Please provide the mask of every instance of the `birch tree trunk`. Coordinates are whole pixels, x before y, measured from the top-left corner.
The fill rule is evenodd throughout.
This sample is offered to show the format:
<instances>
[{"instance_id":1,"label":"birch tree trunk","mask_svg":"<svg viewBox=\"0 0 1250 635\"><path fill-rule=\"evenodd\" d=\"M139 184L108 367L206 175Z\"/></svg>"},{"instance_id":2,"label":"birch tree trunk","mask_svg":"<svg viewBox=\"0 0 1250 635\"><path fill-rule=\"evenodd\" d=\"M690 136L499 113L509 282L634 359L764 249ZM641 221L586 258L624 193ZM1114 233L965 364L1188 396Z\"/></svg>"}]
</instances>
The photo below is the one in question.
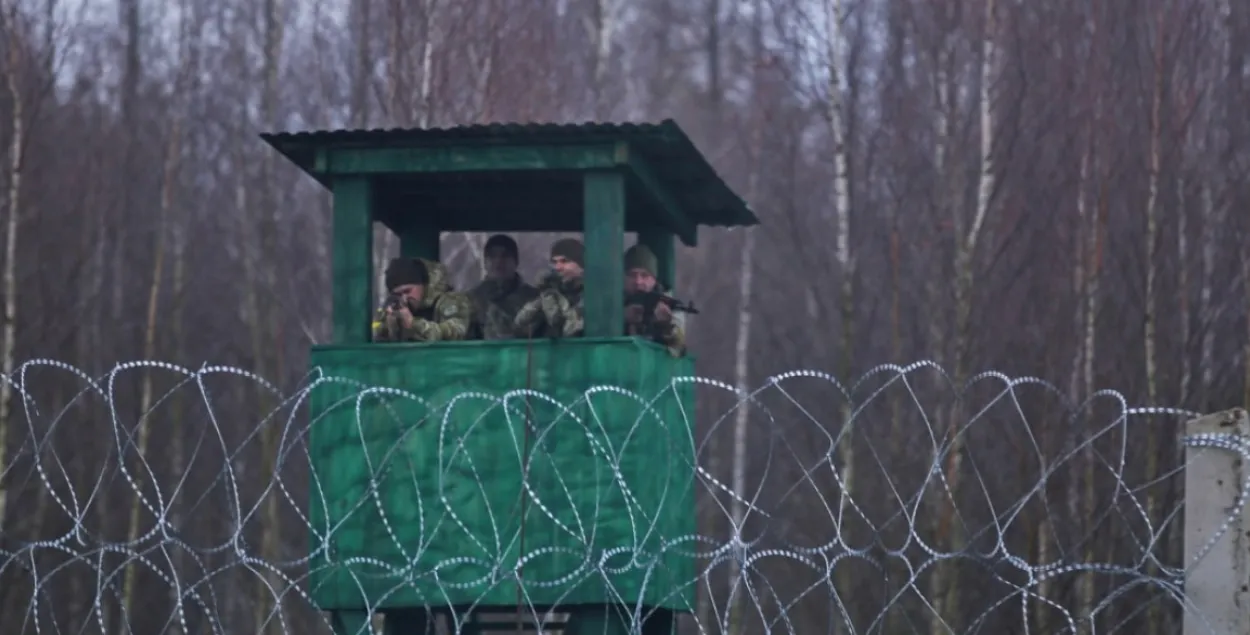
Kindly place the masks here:
<instances>
[{"instance_id":1,"label":"birch tree trunk","mask_svg":"<svg viewBox=\"0 0 1250 635\"><path fill-rule=\"evenodd\" d=\"M943 33L938 47L934 72L936 104L935 138L933 160L936 179L935 204L937 214L954 213L961 202L953 193L959 190L952 185L956 181L957 173L950 164L951 136L955 126L955 114L952 61L954 57L947 34ZM945 633L943 589L947 575L948 564L939 561L931 569L927 599L932 607L929 625L932 633ZM942 364L946 362L947 339L942 320L938 315L931 315L926 321L928 325L928 338L931 348L929 354ZM943 523L948 514L939 491L935 503L931 505L932 515L933 543L936 548L942 549L948 533ZM927 276L926 293L932 306L944 306L946 299L947 287L941 276ZM936 437L942 425L942 413L935 413L930 423ZM950 390L938 379L934 386L939 393ZM943 6L941 10L949 10L949 6Z\"/></svg>"},{"instance_id":2,"label":"birch tree trunk","mask_svg":"<svg viewBox=\"0 0 1250 635\"><path fill-rule=\"evenodd\" d=\"M170 128L163 169L163 176L157 222L153 241L154 257L149 288L143 348L143 359L153 361L157 359L157 336L160 312L160 292L163 284L167 242L167 227L177 172L177 156L180 151L181 122L176 116ZM142 465L149 465L142 457L146 457L151 434L150 413L153 397L152 369L145 369L141 389L136 451ZM139 518L142 505L139 493L143 489L144 475L136 471L132 473L135 482L131 485L138 491L130 507L126 542L133 543L139 536ZM124 608L129 615L134 597L136 563L131 563L126 570L123 587ZM150 472L149 476L155 481L156 475Z\"/></svg>"},{"instance_id":3,"label":"birch tree trunk","mask_svg":"<svg viewBox=\"0 0 1250 635\"><path fill-rule=\"evenodd\" d=\"M902 274L902 201L894 201L889 208L890 316L891 363L903 364L902 311L902 294L901 290ZM907 78L904 61L907 35L905 30L900 0L893 0L888 4L889 38L888 60L891 82L901 86L906 84ZM891 453L898 465L904 460L906 449L903 432L902 393L894 389L889 396ZM906 629L907 607L915 597L912 593L901 597L889 607L885 633L893 633ZM904 581L909 577L906 567L897 566L888 570L893 574L896 570ZM891 94L892 101L897 101L897 94Z\"/></svg>"},{"instance_id":4,"label":"birch tree trunk","mask_svg":"<svg viewBox=\"0 0 1250 635\"><path fill-rule=\"evenodd\" d=\"M351 79L352 84L349 120L352 126L358 129L367 128L370 117L370 90L373 79L372 30L372 0L356 0L349 5L354 15L357 32L352 35L356 49L356 67Z\"/></svg>"},{"instance_id":5,"label":"birch tree trunk","mask_svg":"<svg viewBox=\"0 0 1250 635\"><path fill-rule=\"evenodd\" d=\"M739 310L735 348L735 387L739 396L749 393L750 332L752 321L753 264L756 245L755 232L751 229L743 229L744 234L739 279ZM733 443L732 486L732 533L735 541L739 539L745 517L745 487L749 415L749 407L740 404L735 413ZM744 587L740 579L742 575L738 554L730 560L729 579L729 607L727 632L731 635L741 635L743 631L742 612ZM752 183L757 181L753 170ZM754 190L754 186L749 186L748 191Z\"/></svg>"},{"instance_id":6,"label":"birch tree trunk","mask_svg":"<svg viewBox=\"0 0 1250 635\"><path fill-rule=\"evenodd\" d=\"M1162 135L1161 110L1163 95L1165 27L1162 10L1158 17L1153 70L1154 74L1150 111L1150 138L1148 188L1145 213L1146 221L1146 278L1144 331L1147 401L1149 406L1158 406L1156 341L1157 319L1157 251L1159 228L1158 209ZM1157 425L1148 425L1146 432L1146 466L1145 483L1154 482L1159 472L1159 433ZM1158 506L1156 488L1148 489L1146 500L1146 516L1153 529L1160 519L1156 513ZM1161 620L1157 603L1152 603L1148 611L1149 632L1157 634ZM1148 575L1158 575L1157 566L1153 558L1148 566Z\"/></svg>"},{"instance_id":7,"label":"birch tree trunk","mask_svg":"<svg viewBox=\"0 0 1250 635\"><path fill-rule=\"evenodd\" d=\"M720 125L722 121L717 104L721 101L719 76L721 43L718 24L709 23L708 37L705 46L706 61L709 75L708 97L712 107L709 115L714 125ZM702 631L712 630L715 594L711 576L707 575L702 586L696 588L696 603L695 622ZM724 473L723 446L716 444L706 456L708 472L719 477ZM710 505L712 518L700 524L710 536L715 534L720 518L716 516L719 509L713 493ZM706 0L708 4L709 20L714 16L719 19L719 0ZM686 330L688 334L694 332L693 321L696 316L692 315L687 317ZM703 518L704 505L696 504L697 518ZM697 256L701 260L706 257L707 250L696 250ZM656 37L663 45L668 41L667 33ZM753 249L753 239L744 238L744 248L748 242ZM734 437L736 437L738 424L735 419ZM734 579L736 570L731 570L730 580ZM737 414L736 418L746 418L745 414ZM667 9L672 7L667 4L663 6ZM756 0L757 7L761 0ZM745 429L746 423L740 425ZM701 266L696 269L702 271Z\"/></svg>"},{"instance_id":8,"label":"birch tree trunk","mask_svg":"<svg viewBox=\"0 0 1250 635\"><path fill-rule=\"evenodd\" d=\"M979 183L975 211L970 224L966 223L957 203L952 210L957 239L955 258L955 300L956 306L954 368L954 380L957 390L962 390L967 380L975 255L996 185L995 178L996 167L993 152L995 138L994 101L994 83L996 79L996 0L988 0L985 4L985 33L982 43L979 103L980 157ZM954 513L959 490L965 439L958 433L963 420L962 392L952 407L947 429L950 446L945 468L945 477L952 499L949 504L943 505L939 521L939 538L950 552L963 551L965 540ZM935 633L945 632L959 617L959 573L948 558L936 564L930 596L937 607L929 628Z\"/></svg>"},{"instance_id":9,"label":"birch tree trunk","mask_svg":"<svg viewBox=\"0 0 1250 635\"><path fill-rule=\"evenodd\" d=\"M1086 275L1084 287L1083 371L1083 399L1090 399L1095 393L1094 373L1097 350L1097 337L1096 320L1099 306L1103 244L1108 203L1106 199L1107 175L1101 172L1096 208L1090 211L1086 242ZM1098 459L1093 446L1093 439L1082 435L1076 435L1077 439L1086 443L1083 453L1084 479L1085 489L1081 498L1084 502L1081 525L1086 532L1092 532L1095 525L1094 517L1097 511L1095 481ZM1080 577L1078 593L1078 610L1080 616L1091 616L1091 622L1080 622L1084 628L1092 629L1092 611L1094 606L1095 576L1089 572ZM1092 434L1094 430L1094 423L1088 409L1080 414L1081 428ZM1084 555L1086 563L1094 561L1095 540L1086 539Z\"/></svg>"},{"instance_id":10,"label":"birch tree trunk","mask_svg":"<svg viewBox=\"0 0 1250 635\"><path fill-rule=\"evenodd\" d=\"M1095 143L1091 138L1097 125L1090 123L1080 161L1076 203L1078 222L1075 239L1074 276L1074 288L1076 296L1074 323L1077 338L1070 376L1069 396L1073 404L1081 404L1091 393L1083 380L1085 364L1093 360L1093 304L1095 300L1093 282L1097 275L1090 248L1093 243L1090 230L1096 231L1096 222L1090 219L1097 213L1091 209L1089 192ZM1035 622L1039 632L1051 632L1050 613L1055 609L1044 602L1052 595L1053 577L1039 582L1037 610ZM1038 564L1050 563L1053 557L1055 530L1053 519L1047 515L1041 519L1038 534ZM1079 485L1083 482L1089 485L1090 474L1086 471L1085 478L1077 478L1075 476L1068 481L1066 494L1069 517L1075 520L1080 517L1081 491ZM1044 426L1039 432L1045 460L1054 460L1059 454L1055 438L1061 433ZM1068 435L1068 447L1076 448L1083 440L1079 423ZM1083 413L1075 412L1075 421L1084 423ZM1082 455L1087 459L1093 457L1088 448ZM1093 464L1086 464L1084 469L1091 470ZM1084 597L1082 587L1078 597ZM1086 582L1083 576L1080 585Z\"/></svg>"},{"instance_id":11,"label":"birch tree trunk","mask_svg":"<svg viewBox=\"0 0 1250 635\"><path fill-rule=\"evenodd\" d=\"M739 399L749 392L752 315L752 302L756 237L753 228L746 228L744 233L739 275L739 302L735 352L734 384ZM757 200L760 176L760 158L764 124L762 97L758 93L762 87L761 69L765 54L762 30L762 0L756 0L755 5L753 53L754 57L753 96L749 155L754 157L748 176L747 201ZM736 544L740 540L746 515L745 504L747 453L749 426L749 408L744 404L739 404L735 412L733 431L731 490L731 535ZM730 635L741 635L744 631L743 609L745 588L740 558L742 553L735 553L730 559L727 623L725 631Z\"/></svg>"},{"instance_id":12,"label":"birch tree trunk","mask_svg":"<svg viewBox=\"0 0 1250 635\"><path fill-rule=\"evenodd\" d=\"M825 0L824 5L827 28L826 52L829 98L826 118L834 145L833 205L836 224L835 254L841 274L841 311L842 331L840 375L843 382L852 382L854 347L854 266L850 243L850 219L851 207L849 145L846 122L847 94L842 85L843 78L850 79L841 50L847 44L844 29L847 14L842 0ZM855 461L854 428L851 404L845 400L839 409L843 425L839 447L841 493L838 510L838 526L845 527L844 515L854 495ZM844 565L836 576L836 592L846 606L854 606L854 581L849 575L850 568ZM834 632L853 631L852 625L835 622L839 627Z\"/></svg>"},{"instance_id":13,"label":"birch tree trunk","mask_svg":"<svg viewBox=\"0 0 1250 635\"><path fill-rule=\"evenodd\" d=\"M183 0L181 8L183 33L182 68L179 78L180 92L184 101L176 112L170 143L174 155L173 168L167 176L168 207L180 209L181 214L170 214L170 236L172 255L170 325L169 342L174 354L175 363L186 365L185 315L187 226L190 222L190 216L180 202L182 130L198 85L200 52L200 30L203 23L199 4ZM170 472L178 480L190 478L186 455L186 439L187 399L185 390L178 390L174 396L171 409L173 421L169 458ZM170 500L169 507L170 521L179 535L185 537L193 530L193 526L184 522L182 507L177 500ZM174 558L175 573L180 575L185 561L185 553L180 549ZM181 632L184 617L182 598L175 597L180 615L180 621L175 625L175 634ZM176 588L172 591L176 594L181 590Z\"/></svg>"},{"instance_id":14,"label":"birch tree trunk","mask_svg":"<svg viewBox=\"0 0 1250 635\"><path fill-rule=\"evenodd\" d=\"M1176 211L1177 227L1177 267L1179 302L1179 327L1178 340L1181 344L1181 375L1179 381L1179 393L1176 403L1183 405L1188 404L1191 398L1192 372L1192 365L1189 345L1192 326L1192 308L1190 300L1189 256L1188 229L1189 214L1185 179L1181 178L1176 185L1177 197Z\"/></svg>"},{"instance_id":15,"label":"birch tree trunk","mask_svg":"<svg viewBox=\"0 0 1250 635\"><path fill-rule=\"evenodd\" d=\"M936 187L936 205L938 214L953 211L959 202L950 194L951 188L948 184L956 178L949 166L949 152L951 145L951 133L955 119L952 102L951 60L953 56L944 35L937 54L935 76L937 108L934 155L934 173L939 182ZM933 565L929 578L930 586L927 596L933 612L930 618L930 630L934 633L946 633L943 615L943 590L947 567L943 562ZM930 346L936 347L929 353L945 363L945 336L940 319L935 315L928 318ZM933 506L933 544L940 549L946 539L946 531L942 523L946 513L939 491L938 499ZM929 276L926 285L926 291L932 306L941 306L945 298L946 286L939 280L940 276ZM940 414L931 423L935 436L941 425ZM937 391L948 390L939 380L936 385Z\"/></svg>"},{"instance_id":16,"label":"birch tree trunk","mask_svg":"<svg viewBox=\"0 0 1250 635\"><path fill-rule=\"evenodd\" d=\"M19 219L21 213L25 139L25 126L26 96L21 83L25 66L24 44L17 22L17 7L6 4L0 6L4 14L0 19L0 30L7 42L6 51L5 83L11 102L11 136L8 152L8 175L6 193L6 222L3 279L4 291L2 335L0 335L0 389L0 476L8 469L8 438L11 433L10 424L13 391L11 383L15 365L16 328L19 302L17 282L17 254ZM7 511L7 485L0 480L0 526L4 523Z\"/></svg>"},{"instance_id":17,"label":"birch tree trunk","mask_svg":"<svg viewBox=\"0 0 1250 635\"><path fill-rule=\"evenodd\" d=\"M612 46L617 26L618 0L591 0L593 4L592 15L585 19L584 26L593 45L591 88L593 99L592 109L596 120L607 120L612 109L604 94L604 85L611 58Z\"/></svg>"},{"instance_id":18,"label":"birch tree trunk","mask_svg":"<svg viewBox=\"0 0 1250 635\"><path fill-rule=\"evenodd\" d=\"M1216 239L1222 224L1223 213L1216 208L1210 184L1204 183L1201 190L1201 216L1202 226L1200 243L1201 255L1201 268L1198 315L1202 331L1199 362L1199 395L1195 408L1202 412L1211 407L1211 395L1214 376L1214 353L1215 317L1212 305L1213 287L1215 272Z\"/></svg>"},{"instance_id":19,"label":"birch tree trunk","mask_svg":"<svg viewBox=\"0 0 1250 635\"><path fill-rule=\"evenodd\" d=\"M118 8L125 35L125 45L123 49L123 66L120 96L122 122L129 129L138 129L138 112L139 90L142 75L141 16L138 0L119 0ZM123 299L126 269L123 256L127 251L128 236L125 228L120 221L111 238L111 322L119 325L123 318ZM121 214L124 219L135 200L134 185L138 172L136 165L138 155L136 138L132 136L122 141L122 181L120 185L122 198ZM123 580L121 614L116 617L117 623L113 628L121 628L129 618L133 599L133 588L127 584L127 578L133 585L133 565L128 565ZM108 515L114 508L105 488L99 500L101 521L109 522ZM126 459L123 447L118 447L117 461L120 469ZM142 425L143 412L137 425ZM135 491L136 502L140 494Z\"/></svg>"},{"instance_id":20,"label":"birch tree trunk","mask_svg":"<svg viewBox=\"0 0 1250 635\"><path fill-rule=\"evenodd\" d=\"M1093 73L1088 89L1092 91L1092 119L1088 128L1084 154L1080 168L1079 214L1080 222L1079 254L1076 259L1081 265L1078 301L1078 332L1080 337L1078 365L1074 370L1074 383L1079 376L1080 389L1072 392L1073 403L1080 404L1094 395L1094 371L1097 354L1096 320L1099 309L1103 232L1107 208L1106 194L1107 178L1099 163L1096 149L1102 146L1098 137L1103 129L1103 71L1101 15L1095 7L1088 37L1096 53ZM1095 485L1097 458L1093 444L1094 424L1086 408L1074 414L1076 427L1070 434L1068 445L1075 450L1081 443L1085 444L1080 454L1083 473L1078 479L1075 472L1068 488L1068 502L1073 522L1078 522L1082 532L1091 532L1095 526L1094 519L1097 508ZM1077 619L1081 632L1088 632L1093 622L1079 621L1089 616L1094 604L1095 576L1086 572L1077 577ZM1087 534L1083 554L1085 562L1093 561L1095 543ZM1090 206L1089 187L1095 187L1096 193ZM1096 173L1098 177L1096 186L1091 185ZM1078 483L1084 483L1083 491L1078 491Z\"/></svg>"},{"instance_id":21,"label":"birch tree trunk","mask_svg":"<svg viewBox=\"0 0 1250 635\"><path fill-rule=\"evenodd\" d=\"M403 8L406 3L399 0L392 0L389 6L390 27L387 32L387 88L384 106L392 127L402 127L408 125L410 114L405 106L406 80L405 16L407 12ZM396 249L396 236L392 231L375 225L374 234L374 259L375 293L386 293L384 281L386 264ZM427 37L423 47L429 44ZM367 128L368 122L362 121Z\"/></svg>"},{"instance_id":22,"label":"birch tree trunk","mask_svg":"<svg viewBox=\"0 0 1250 635\"><path fill-rule=\"evenodd\" d=\"M279 504L280 494L275 483L278 477L279 440L282 432L280 418L268 418L277 403L270 394L258 392L260 413L265 427L260 433L262 466L260 488L266 498L261 545L261 558L272 561L279 558L279 537L283 535ZM279 80L285 31L282 0L264 0L264 63L261 112L265 126L275 126L277 117ZM273 195L276 188L274 173L274 153L265 153L261 161L261 219L260 252L256 263L264 276L264 286L271 299L277 291L276 263L281 256L277 251L277 205ZM275 368L271 382L285 381L282 322L279 305L271 301L255 315L259 320L253 329L254 334L264 333L271 346L266 347L262 341L254 338L255 349L253 353L258 362L271 349ZM265 631L277 633L282 630L282 621L277 615L281 608L279 599L281 580L267 568L258 578L255 622L259 631L268 620ZM273 607L268 616L264 613L267 607Z\"/></svg>"}]
</instances>

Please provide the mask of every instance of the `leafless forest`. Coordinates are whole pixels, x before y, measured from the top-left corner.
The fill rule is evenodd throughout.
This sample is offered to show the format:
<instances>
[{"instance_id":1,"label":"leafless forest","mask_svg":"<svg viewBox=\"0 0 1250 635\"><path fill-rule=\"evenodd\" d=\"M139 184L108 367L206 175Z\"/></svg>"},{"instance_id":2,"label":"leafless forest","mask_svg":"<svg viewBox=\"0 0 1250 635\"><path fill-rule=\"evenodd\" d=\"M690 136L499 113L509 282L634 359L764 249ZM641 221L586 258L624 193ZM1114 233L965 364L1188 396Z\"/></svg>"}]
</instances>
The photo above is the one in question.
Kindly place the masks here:
<instances>
[{"instance_id":1,"label":"leafless forest","mask_svg":"<svg viewBox=\"0 0 1250 635\"><path fill-rule=\"evenodd\" d=\"M259 131L452 125L491 122L676 119L763 222L753 231L701 231L700 247L680 251L677 292L704 310L689 322L700 374L750 389L788 370L821 370L848 381L881 364L933 360L946 371L917 374L922 407L897 386L874 398L862 387L854 420L827 382L788 389L808 418L783 430L751 415L735 454L733 401L710 391L700 403L701 461L719 480L752 489L790 521L765 528L772 546L828 542L841 486L878 525L851 526L841 540L861 546L919 535L942 551L986 552L999 537L1028 562L1114 562L1157 577L1180 559L1176 519L1179 416L1135 417L1128 428L1109 426L1121 406L1109 397L1082 408L1099 389L1118 390L1131 406L1167 406L1205 413L1250 402L1250 20L1250 5L1228 0L239 0L0 0L0 180L3 227L1 372L38 358L63 361L95 377L134 359L245 368L289 391L305 379L308 347L330 334L330 196L257 139ZM137 541L154 525L118 469L119 456L144 491L185 480L170 519L208 565L175 554L161 566L215 588L214 618L188 605L188 632L207 632L212 618L244 632L315 632L316 617L296 594L283 598L285 626L272 615L262 569L208 573L236 558L229 536L245 536L248 551L273 562L296 560L309 548L301 518L284 502L255 503L280 466L295 493L306 479L279 426L264 416L278 403L249 380L213 378L212 418L237 456L206 443L208 408L193 387L174 390L175 373L137 369L119 376L112 405L82 393L85 379L47 367L30 371L27 401L7 383L0 390L0 632L89 632L181 632L166 580L94 546ZM785 632L775 616L785 608L799 633L830 632L839 619L830 588L838 588L853 632L1059 632L1132 579L1075 572L1033 586L1052 602L992 604L1026 579L971 557L947 562L883 589L883 570L850 561L812 591L821 576L765 561L751 575L772 585L731 630ZM1173 633L1179 604L1145 584L1098 608L1098 631ZM960 401L954 388L986 370L1045 379L1059 389L1021 388L1018 405L976 412L1000 388L974 388ZM484 235L447 234L442 252L461 289L478 280ZM932 489L916 519L883 520L901 509L890 489L914 493L935 460L955 499ZM718 571L697 612L711 633L724 610L727 577ZM725 540L728 501L701 504L701 532ZM1044 480L1009 528L995 527L986 500L1018 502ZM538 272L552 236L522 236L523 271ZM233 468L248 519L231 516L217 476ZM843 477L797 486L805 466L833 459ZM1145 522L1114 511L1140 502L1162 542L1148 548ZM63 549L29 550L29 541L58 539L74 528ZM947 438L948 454L934 459L928 431ZM109 574L69 560L84 552ZM42 481L33 457L57 466ZM379 233L379 259L397 243Z\"/></svg>"}]
</instances>

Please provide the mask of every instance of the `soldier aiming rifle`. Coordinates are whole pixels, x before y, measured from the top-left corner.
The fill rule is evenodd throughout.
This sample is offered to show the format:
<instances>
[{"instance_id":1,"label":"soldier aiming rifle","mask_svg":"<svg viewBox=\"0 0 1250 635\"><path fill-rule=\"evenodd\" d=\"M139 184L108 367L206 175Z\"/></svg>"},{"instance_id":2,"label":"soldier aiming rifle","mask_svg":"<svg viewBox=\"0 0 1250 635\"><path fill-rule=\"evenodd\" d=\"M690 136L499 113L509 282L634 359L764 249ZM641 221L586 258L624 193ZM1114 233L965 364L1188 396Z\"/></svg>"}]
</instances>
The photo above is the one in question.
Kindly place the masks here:
<instances>
[{"instance_id":1,"label":"soldier aiming rifle","mask_svg":"<svg viewBox=\"0 0 1250 635\"><path fill-rule=\"evenodd\" d=\"M671 312L677 312L695 314L699 313L693 302L684 302L667 294L654 290L650 291L636 291L626 294L625 301L625 306L642 305L644 315L649 315L654 313L657 304L662 303L666 305Z\"/></svg>"},{"instance_id":2,"label":"soldier aiming rifle","mask_svg":"<svg viewBox=\"0 0 1250 635\"><path fill-rule=\"evenodd\" d=\"M685 303L668 294L668 290L656 278L658 263L654 254L643 244L632 246L625 254L624 260L625 278L625 331L627 335L645 336L665 346L672 355L679 356L685 353L685 335L684 322L679 314L694 314L698 312L691 303Z\"/></svg>"}]
</instances>

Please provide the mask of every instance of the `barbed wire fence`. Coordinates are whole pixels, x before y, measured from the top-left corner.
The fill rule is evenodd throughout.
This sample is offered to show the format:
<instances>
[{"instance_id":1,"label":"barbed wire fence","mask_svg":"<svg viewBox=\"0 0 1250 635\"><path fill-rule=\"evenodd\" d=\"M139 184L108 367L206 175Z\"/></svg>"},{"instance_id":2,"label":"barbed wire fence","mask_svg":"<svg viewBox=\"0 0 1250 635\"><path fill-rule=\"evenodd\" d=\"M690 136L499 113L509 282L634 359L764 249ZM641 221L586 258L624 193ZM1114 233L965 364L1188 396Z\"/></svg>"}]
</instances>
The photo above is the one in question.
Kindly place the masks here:
<instances>
[{"instance_id":1,"label":"barbed wire fence","mask_svg":"<svg viewBox=\"0 0 1250 635\"><path fill-rule=\"evenodd\" d=\"M643 596L676 610L682 633L1164 633L1221 632L1186 589L1186 574L1203 565L1229 572L1227 533L1245 530L1248 482L1193 483L1228 473L1215 462L1189 473L1198 448L1250 465L1245 423L1186 435L1183 426L1203 413L1131 406L1118 392L1102 391L1077 404L1047 381L984 372L959 387L933 362L878 367L849 385L820 372L797 371L770 378L749 394L707 377L674 377L672 390L694 390L698 408L675 422L646 414L656 398L609 385L592 389L573 405L527 389L504 394L464 393L442 404L422 403L418 396L314 372L294 390L284 390L245 370L219 366L190 369L154 362L122 364L100 378L51 360L34 360L15 371L9 453L0 476L0 631L10 633L330 633L347 623L320 609L329 601L397 619L397 607L440 609L443 632L472 633L488 608L503 615L505 632L526 619L554 633L571 605L591 592L616 605L629 632L639 632L649 615ZM1233 492L1198 537L1184 525L1195 491L1227 492ZM349 426L309 417L309 402L334 399L358 414ZM502 413L493 423L458 427L450 413L460 407ZM504 506L489 489L510 479L515 500ZM626 430L608 436L605 426L621 427L622 404L633 404ZM309 432L332 423L339 428L316 445ZM625 474L647 473L646 484L625 482ZM330 460L339 451L364 460Z\"/></svg>"}]
</instances>

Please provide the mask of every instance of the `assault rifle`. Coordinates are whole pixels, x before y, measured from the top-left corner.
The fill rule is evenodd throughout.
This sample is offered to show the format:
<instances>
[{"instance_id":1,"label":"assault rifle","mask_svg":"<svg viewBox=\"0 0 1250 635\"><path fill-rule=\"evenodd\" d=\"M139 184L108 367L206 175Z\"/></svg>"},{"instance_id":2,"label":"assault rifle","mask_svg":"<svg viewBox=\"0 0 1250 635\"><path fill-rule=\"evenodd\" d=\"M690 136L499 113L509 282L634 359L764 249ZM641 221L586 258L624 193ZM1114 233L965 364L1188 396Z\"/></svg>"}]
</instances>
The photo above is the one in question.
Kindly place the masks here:
<instances>
[{"instance_id":1,"label":"assault rifle","mask_svg":"<svg viewBox=\"0 0 1250 635\"><path fill-rule=\"evenodd\" d=\"M654 310L657 304L662 303L668 306L671 311L692 314L700 313L695 307L693 302L685 302L663 293L655 291L637 291L626 294L625 306L642 305L645 315L650 315Z\"/></svg>"},{"instance_id":2,"label":"assault rifle","mask_svg":"<svg viewBox=\"0 0 1250 635\"><path fill-rule=\"evenodd\" d=\"M397 293L389 293L383 305L383 310L397 311L405 306L405 299L403 294Z\"/></svg>"}]
</instances>

